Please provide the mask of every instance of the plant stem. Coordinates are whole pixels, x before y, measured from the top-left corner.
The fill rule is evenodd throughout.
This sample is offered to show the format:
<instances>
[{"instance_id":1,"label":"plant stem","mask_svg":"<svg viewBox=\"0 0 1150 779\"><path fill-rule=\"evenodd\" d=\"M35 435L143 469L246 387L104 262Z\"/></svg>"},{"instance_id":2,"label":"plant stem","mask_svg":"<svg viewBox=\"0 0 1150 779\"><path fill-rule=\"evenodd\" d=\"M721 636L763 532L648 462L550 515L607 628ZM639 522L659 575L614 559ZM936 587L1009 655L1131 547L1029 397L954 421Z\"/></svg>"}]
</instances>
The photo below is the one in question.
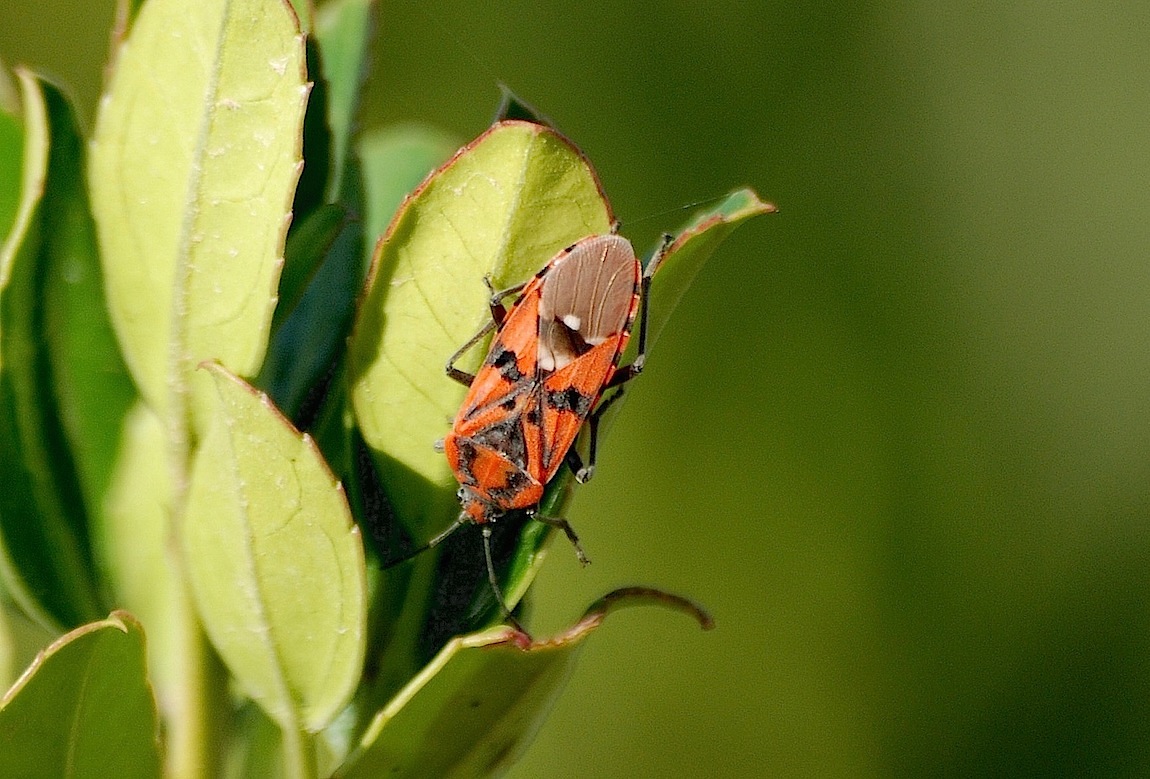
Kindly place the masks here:
<instances>
[{"instance_id":1,"label":"plant stem","mask_svg":"<svg viewBox=\"0 0 1150 779\"><path fill-rule=\"evenodd\" d=\"M314 738L304 730L297 728L282 728L282 756L284 775L287 779L314 779L317 775L317 765Z\"/></svg>"},{"instance_id":2,"label":"plant stem","mask_svg":"<svg viewBox=\"0 0 1150 779\"><path fill-rule=\"evenodd\" d=\"M176 663L183 673L182 682L166 723L168 730L166 776L172 779L201 779L218 775L222 760L222 747L228 719L224 714L227 710L226 674L212 651L196 619L188 595L185 591L180 599L184 607L178 617L180 638L176 644L182 652Z\"/></svg>"}]
</instances>

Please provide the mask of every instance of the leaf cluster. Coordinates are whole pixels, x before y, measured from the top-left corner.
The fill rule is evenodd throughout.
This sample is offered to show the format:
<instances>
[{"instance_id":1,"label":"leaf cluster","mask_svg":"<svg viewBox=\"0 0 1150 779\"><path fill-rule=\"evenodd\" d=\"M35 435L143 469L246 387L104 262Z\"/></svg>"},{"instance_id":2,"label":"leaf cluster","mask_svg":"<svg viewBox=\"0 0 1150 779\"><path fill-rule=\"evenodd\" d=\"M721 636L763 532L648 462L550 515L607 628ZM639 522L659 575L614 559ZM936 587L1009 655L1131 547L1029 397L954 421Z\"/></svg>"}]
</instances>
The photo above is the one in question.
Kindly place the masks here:
<instances>
[{"instance_id":1,"label":"leaf cluster","mask_svg":"<svg viewBox=\"0 0 1150 779\"><path fill-rule=\"evenodd\" d=\"M526 280L563 246L612 228L614 218L591 165L570 141L511 101L493 126L465 146L426 127L357 129L356 108L376 11L372 0L332 0L314 11L304 0L151 0L121 5L105 92L91 138L83 138L64 92L39 74L17 69L11 90L20 102L0 109L0 671L0 774L16 776L469 776L499 773L524 749L566 679L582 639L616 606L653 601L705 618L690 602L646 589L614 592L564 634L541 642L500 623L475 536L466 533L399 566L387 565L452 523L458 511L452 474L432 444L444 434L464 391L444 376L444 360L485 321L487 275L502 287ZM730 228L772 208L741 190L681 228L657 275L651 332L659 331L692 277ZM496 559L509 603L521 605L545 555L550 527L513 514L498 525ZM542 511L560 516L572 491L566 475L550 484Z\"/></svg>"}]
</instances>

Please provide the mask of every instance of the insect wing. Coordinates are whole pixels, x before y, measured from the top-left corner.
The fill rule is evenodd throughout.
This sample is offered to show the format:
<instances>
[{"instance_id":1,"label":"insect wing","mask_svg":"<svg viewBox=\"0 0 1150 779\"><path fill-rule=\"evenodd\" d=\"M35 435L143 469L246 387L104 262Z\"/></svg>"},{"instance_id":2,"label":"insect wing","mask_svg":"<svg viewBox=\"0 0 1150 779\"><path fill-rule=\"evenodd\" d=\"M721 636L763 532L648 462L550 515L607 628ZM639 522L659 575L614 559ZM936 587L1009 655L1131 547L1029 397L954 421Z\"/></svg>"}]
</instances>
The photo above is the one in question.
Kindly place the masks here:
<instances>
[{"instance_id":1,"label":"insect wing","mask_svg":"<svg viewBox=\"0 0 1150 779\"><path fill-rule=\"evenodd\" d=\"M536 476L544 484L554 476L607 383L611 380L627 342L639 303L641 268L629 241L617 235L607 235L585 239L556 259L542 278L539 308L538 365L542 378L542 469Z\"/></svg>"},{"instance_id":2,"label":"insect wing","mask_svg":"<svg viewBox=\"0 0 1150 779\"><path fill-rule=\"evenodd\" d=\"M603 386L613 373L616 361L627 340L627 333L620 333L610 340L599 345L551 376L544 382L543 423L542 439L544 443L542 457L543 469L541 480L545 483L555 475L595 404Z\"/></svg>"},{"instance_id":3,"label":"insect wing","mask_svg":"<svg viewBox=\"0 0 1150 779\"><path fill-rule=\"evenodd\" d=\"M560 370L593 348L630 329L638 305L641 268L629 241L616 234L589 237L575 244L554 260L541 277L539 311L538 358L540 368L545 374Z\"/></svg>"}]
</instances>

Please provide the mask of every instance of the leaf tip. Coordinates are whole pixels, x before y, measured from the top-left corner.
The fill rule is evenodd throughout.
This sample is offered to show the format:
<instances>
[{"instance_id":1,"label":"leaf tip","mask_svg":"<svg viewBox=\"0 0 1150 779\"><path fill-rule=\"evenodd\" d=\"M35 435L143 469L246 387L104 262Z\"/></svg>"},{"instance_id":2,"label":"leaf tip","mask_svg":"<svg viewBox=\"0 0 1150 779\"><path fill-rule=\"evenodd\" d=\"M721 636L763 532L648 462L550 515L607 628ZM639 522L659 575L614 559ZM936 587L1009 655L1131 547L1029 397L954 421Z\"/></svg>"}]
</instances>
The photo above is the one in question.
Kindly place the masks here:
<instances>
[{"instance_id":1,"label":"leaf tip","mask_svg":"<svg viewBox=\"0 0 1150 779\"><path fill-rule=\"evenodd\" d=\"M653 588L645 587L626 587L612 591L594 603L586 612L582 622L590 620L599 622L609 613L624 607L643 605L658 605L678 611L694 618L703 630L712 630L715 626L714 619L702 606L687 598Z\"/></svg>"}]
</instances>

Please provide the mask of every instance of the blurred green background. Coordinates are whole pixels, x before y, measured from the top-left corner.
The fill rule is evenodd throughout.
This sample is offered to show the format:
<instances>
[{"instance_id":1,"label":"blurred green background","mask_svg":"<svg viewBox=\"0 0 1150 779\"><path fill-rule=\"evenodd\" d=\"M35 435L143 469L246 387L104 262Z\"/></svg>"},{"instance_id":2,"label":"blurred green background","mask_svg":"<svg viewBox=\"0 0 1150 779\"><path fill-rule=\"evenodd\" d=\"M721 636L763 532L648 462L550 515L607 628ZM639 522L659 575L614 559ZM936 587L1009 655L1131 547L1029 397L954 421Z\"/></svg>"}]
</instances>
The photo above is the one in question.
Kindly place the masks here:
<instances>
[{"instance_id":1,"label":"blurred green background","mask_svg":"<svg viewBox=\"0 0 1150 779\"><path fill-rule=\"evenodd\" d=\"M490 120L501 79L550 117L591 156L627 233L644 247L686 214L657 214L749 183L782 211L741 227L708 266L656 348L570 517L595 564L582 571L561 542L539 583L533 623L544 632L568 623L592 600L613 587L644 582L692 595L714 611L719 628L706 635L677 614L641 610L617 615L588 643L575 678L513 777L1057 775L1145 776L1150 770L1150 23L1147 3L717 2L448 3L385 3L363 124L425 121L469 138ZM0 5L0 57L46 68L69 83L91 118L113 5L111 0L4 0Z\"/></svg>"}]
</instances>

